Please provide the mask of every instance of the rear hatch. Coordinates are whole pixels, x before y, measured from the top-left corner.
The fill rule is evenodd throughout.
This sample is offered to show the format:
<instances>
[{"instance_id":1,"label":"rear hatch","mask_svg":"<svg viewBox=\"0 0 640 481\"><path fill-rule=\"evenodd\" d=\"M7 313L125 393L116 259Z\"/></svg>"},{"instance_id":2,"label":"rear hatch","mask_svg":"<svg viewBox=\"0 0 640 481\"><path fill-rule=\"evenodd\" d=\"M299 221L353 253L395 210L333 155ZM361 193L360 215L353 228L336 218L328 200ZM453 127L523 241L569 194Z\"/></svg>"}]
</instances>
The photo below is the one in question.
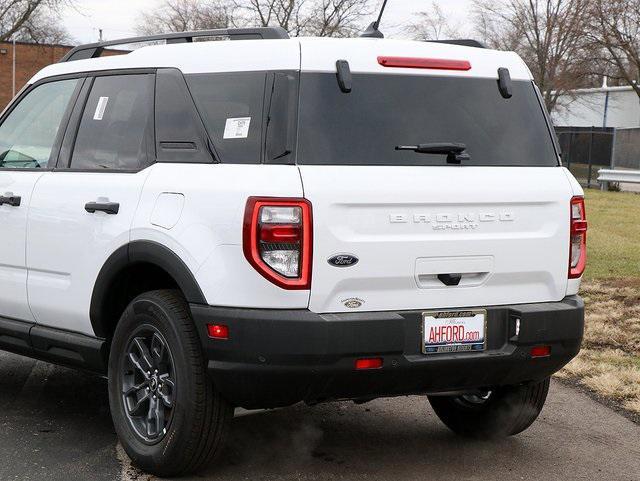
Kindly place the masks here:
<instances>
[{"instance_id":1,"label":"rear hatch","mask_svg":"<svg viewBox=\"0 0 640 481\"><path fill-rule=\"evenodd\" d=\"M314 248L310 310L317 312L373 311L469 307L562 300L566 293L569 249L569 208L572 191L558 158L547 121L532 82L519 70L509 83L510 97L498 89L498 61L492 78L477 77L464 73L403 68L385 71L370 47L353 62L362 71L352 70L352 92L341 90L334 72L306 71L301 72L298 157L305 196L313 206ZM454 155L422 153L411 150L396 150L396 146L427 144L464 144L467 150L457 166ZM469 49L444 51L459 57ZM368 55L372 67L366 67L362 55Z\"/></svg>"}]
</instances>

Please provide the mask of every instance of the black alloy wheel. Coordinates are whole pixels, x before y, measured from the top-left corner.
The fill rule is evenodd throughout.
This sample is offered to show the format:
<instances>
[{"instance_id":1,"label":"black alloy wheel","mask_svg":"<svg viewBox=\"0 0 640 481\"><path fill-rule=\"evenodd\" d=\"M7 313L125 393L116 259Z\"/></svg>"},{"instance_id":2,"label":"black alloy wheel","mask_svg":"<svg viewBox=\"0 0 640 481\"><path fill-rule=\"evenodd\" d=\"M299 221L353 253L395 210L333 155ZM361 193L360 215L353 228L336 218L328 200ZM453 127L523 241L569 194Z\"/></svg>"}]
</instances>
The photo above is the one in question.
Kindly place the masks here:
<instances>
[{"instance_id":1,"label":"black alloy wheel","mask_svg":"<svg viewBox=\"0 0 640 481\"><path fill-rule=\"evenodd\" d=\"M145 443L154 444L162 440L171 421L176 395L176 387L173 356L167 342L159 331L151 325L142 325L132 336L128 344L126 356L123 360L121 383L123 400L127 417L134 431Z\"/></svg>"},{"instance_id":2,"label":"black alloy wheel","mask_svg":"<svg viewBox=\"0 0 640 481\"><path fill-rule=\"evenodd\" d=\"M233 408L216 389L207 372L207 360L204 355L201 338L192 317L189 306L181 292L174 290L157 290L143 293L131 301L120 318L111 341L108 370L110 407L115 429L124 450L137 468L160 477L172 477L196 472L212 463L221 452L233 417Z\"/></svg>"}]
</instances>

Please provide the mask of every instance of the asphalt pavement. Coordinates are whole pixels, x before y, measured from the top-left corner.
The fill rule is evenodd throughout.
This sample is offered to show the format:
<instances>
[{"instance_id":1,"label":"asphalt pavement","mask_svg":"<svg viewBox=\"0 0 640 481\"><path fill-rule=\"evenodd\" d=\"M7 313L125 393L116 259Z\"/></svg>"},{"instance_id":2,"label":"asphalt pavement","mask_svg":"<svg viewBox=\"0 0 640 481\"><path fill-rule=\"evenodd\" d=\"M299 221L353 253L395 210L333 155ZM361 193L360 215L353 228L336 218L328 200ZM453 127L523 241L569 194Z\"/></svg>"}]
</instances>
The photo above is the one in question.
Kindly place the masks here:
<instances>
[{"instance_id":1,"label":"asphalt pavement","mask_svg":"<svg viewBox=\"0 0 640 481\"><path fill-rule=\"evenodd\" d=\"M416 396L375 401L367 404L335 403L310 407L302 405L275 411L242 414L234 419L231 438L221 460L205 472L191 479L240 480L510 480L640 480L640 426L570 387L554 382L543 413L534 426L521 435L503 440L481 442L461 439L453 435L440 423L424 398ZM100 480L144 481L152 478L132 468L118 444L109 415L106 380L87 374L0 352L0 480L45 480L49 481Z\"/></svg>"}]
</instances>

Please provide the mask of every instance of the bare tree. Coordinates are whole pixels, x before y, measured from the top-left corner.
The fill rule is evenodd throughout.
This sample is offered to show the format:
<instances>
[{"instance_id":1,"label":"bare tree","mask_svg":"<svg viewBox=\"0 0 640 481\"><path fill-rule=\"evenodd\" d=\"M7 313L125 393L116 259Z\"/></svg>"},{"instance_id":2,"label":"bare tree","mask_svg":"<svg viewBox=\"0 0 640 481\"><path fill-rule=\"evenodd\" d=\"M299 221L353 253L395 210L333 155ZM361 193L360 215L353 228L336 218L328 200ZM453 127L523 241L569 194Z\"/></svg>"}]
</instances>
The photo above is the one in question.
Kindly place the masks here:
<instances>
[{"instance_id":1,"label":"bare tree","mask_svg":"<svg viewBox=\"0 0 640 481\"><path fill-rule=\"evenodd\" d=\"M520 54L531 70L537 84L542 91L545 103L549 110L554 110L557 106L559 98L569 93L574 89L588 85L593 80L594 68L593 56L585 32L589 22L587 12L589 0L501 0L475 0L476 27L486 43L495 48L513 50Z\"/></svg>"},{"instance_id":2,"label":"bare tree","mask_svg":"<svg viewBox=\"0 0 640 481\"><path fill-rule=\"evenodd\" d=\"M165 0L161 6L154 11L141 14L137 29L142 34L154 34L166 32L179 32L206 29L225 28L231 25L233 21L233 7L230 2L219 0L200 1L196 0Z\"/></svg>"},{"instance_id":3,"label":"bare tree","mask_svg":"<svg viewBox=\"0 0 640 481\"><path fill-rule=\"evenodd\" d=\"M600 54L598 58L603 73L614 80L631 86L639 97L640 95L640 86L638 82L640 75L640 0L593 0L589 11L591 22L587 35L592 39Z\"/></svg>"},{"instance_id":4,"label":"bare tree","mask_svg":"<svg viewBox=\"0 0 640 481\"><path fill-rule=\"evenodd\" d=\"M348 37L356 35L361 28L360 22L366 17L372 14L371 4L370 0L321 0L312 5L309 15L302 32L309 35L324 37Z\"/></svg>"},{"instance_id":5,"label":"bare tree","mask_svg":"<svg viewBox=\"0 0 640 481\"><path fill-rule=\"evenodd\" d=\"M406 29L406 33L416 40L426 41L433 40L440 40L444 38L456 38L459 34L460 26L452 24L450 19L440 6L434 1L431 6L430 10L417 13L418 19L416 22L409 25Z\"/></svg>"},{"instance_id":6,"label":"bare tree","mask_svg":"<svg viewBox=\"0 0 640 481\"><path fill-rule=\"evenodd\" d=\"M483 4L475 3L472 16L477 38L483 43L491 48L508 51L517 51L521 45L521 29L516 27L511 21L506 21L500 17L496 17L492 10L488 8Z\"/></svg>"},{"instance_id":7,"label":"bare tree","mask_svg":"<svg viewBox=\"0 0 640 481\"><path fill-rule=\"evenodd\" d=\"M59 16L55 12L47 11L39 11L26 22L18 33L16 38L18 41L31 42L43 44L72 44L73 40L68 32L64 27Z\"/></svg>"},{"instance_id":8,"label":"bare tree","mask_svg":"<svg viewBox=\"0 0 640 481\"><path fill-rule=\"evenodd\" d=\"M293 36L306 35L342 37L354 35L361 28L360 21L372 12L371 6L372 0L165 0L161 7L155 11L141 15L138 27L139 33L148 34L169 31L180 31L233 26L281 26Z\"/></svg>"},{"instance_id":9,"label":"bare tree","mask_svg":"<svg viewBox=\"0 0 640 481\"><path fill-rule=\"evenodd\" d=\"M306 6L307 0L233 0L234 5L239 13L241 21L249 25L265 27L268 26L279 26L291 33L299 36L306 26L307 18L304 12Z\"/></svg>"},{"instance_id":10,"label":"bare tree","mask_svg":"<svg viewBox=\"0 0 640 481\"><path fill-rule=\"evenodd\" d=\"M62 43L70 40L68 33L60 24L59 12L62 7L71 4L70 0L0 0L0 41L7 41L15 38L21 41L28 41L42 43Z\"/></svg>"}]
</instances>

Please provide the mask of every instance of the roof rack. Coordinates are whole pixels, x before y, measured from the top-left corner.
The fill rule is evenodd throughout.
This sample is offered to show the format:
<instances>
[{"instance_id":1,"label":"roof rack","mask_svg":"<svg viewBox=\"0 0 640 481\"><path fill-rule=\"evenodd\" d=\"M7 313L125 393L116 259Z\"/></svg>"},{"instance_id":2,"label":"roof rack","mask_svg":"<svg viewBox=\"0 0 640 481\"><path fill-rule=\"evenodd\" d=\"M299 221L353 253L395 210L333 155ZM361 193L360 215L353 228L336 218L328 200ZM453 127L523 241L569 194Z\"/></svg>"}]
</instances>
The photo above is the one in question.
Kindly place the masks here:
<instances>
[{"instance_id":1,"label":"roof rack","mask_svg":"<svg viewBox=\"0 0 640 481\"><path fill-rule=\"evenodd\" d=\"M66 62L100 57L107 46L108 47L130 44L166 40L166 44L187 43L193 42L194 38L201 37L229 37L230 40L256 40L279 39L288 39L290 38L286 30L281 27L264 27L260 28L244 28L218 29L162 34L158 35L134 37L110 41L87 44L78 46L69 51L59 62Z\"/></svg>"},{"instance_id":2,"label":"roof rack","mask_svg":"<svg viewBox=\"0 0 640 481\"><path fill-rule=\"evenodd\" d=\"M484 44L476 40L470 39L458 39L454 40L429 40L429 42L434 43L450 44L455 45L470 47L481 48L487 48Z\"/></svg>"}]
</instances>

